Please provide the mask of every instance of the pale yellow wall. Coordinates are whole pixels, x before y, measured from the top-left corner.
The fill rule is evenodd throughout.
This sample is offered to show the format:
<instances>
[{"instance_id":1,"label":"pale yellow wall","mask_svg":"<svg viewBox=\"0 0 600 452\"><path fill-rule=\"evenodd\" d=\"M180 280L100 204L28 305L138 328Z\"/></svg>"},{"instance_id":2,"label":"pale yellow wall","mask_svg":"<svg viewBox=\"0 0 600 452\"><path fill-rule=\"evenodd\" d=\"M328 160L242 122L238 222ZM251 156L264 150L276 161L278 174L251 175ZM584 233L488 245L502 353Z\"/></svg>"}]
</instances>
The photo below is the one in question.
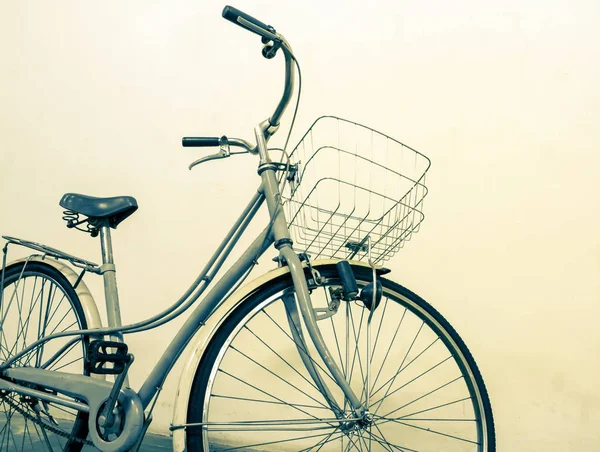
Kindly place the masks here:
<instances>
[{"instance_id":1,"label":"pale yellow wall","mask_svg":"<svg viewBox=\"0 0 600 452\"><path fill-rule=\"evenodd\" d=\"M234 5L277 27L290 39L303 69L304 90L296 137L320 114L334 114L368 124L413 146L432 158L425 222L419 234L389 265L395 278L429 300L454 324L476 357L488 386L496 417L499 451L600 451L600 337L596 323L600 310L600 190L598 182L600 133L595 125L600 116L599 7L596 1L325 2L321 1L283 2L243 0ZM258 39L219 18L223 3L211 1L133 1L118 2L42 1L1 2L0 11L0 232L44 242L99 261L98 241L65 229L57 203L63 193L73 191L99 196L134 195L141 209L114 234L124 320L132 323L160 310L182 293L212 249L211 236L220 237L256 186L255 159L246 156L187 171L187 164L206 152L179 147L182 135L227 135L251 138L252 126L270 114L282 87L282 62L262 60ZM130 375L134 386L139 385L179 325L128 339L137 359ZM164 431L170 419L177 374L169 378L153 430ZM99 299L102 294L100 279L88 281ZM272 263L264 258L258 271L266 271Z\"/></svg>"}]
</instances>

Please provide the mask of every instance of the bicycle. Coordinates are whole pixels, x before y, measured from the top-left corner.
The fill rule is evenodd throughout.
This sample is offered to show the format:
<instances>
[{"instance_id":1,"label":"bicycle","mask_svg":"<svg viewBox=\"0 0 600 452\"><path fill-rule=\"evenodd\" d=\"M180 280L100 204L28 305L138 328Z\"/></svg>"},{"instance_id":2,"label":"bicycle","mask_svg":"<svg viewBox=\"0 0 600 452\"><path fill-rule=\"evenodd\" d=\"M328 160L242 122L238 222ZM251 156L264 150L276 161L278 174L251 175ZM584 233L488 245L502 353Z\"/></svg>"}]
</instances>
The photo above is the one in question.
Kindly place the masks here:
<instances>
[{"instance_id":1,"label":"bicycle","mask_svg":"<svg viewBox=\"0 0 600 452\"><path fill-rule=\"evenodd\" d=\"M288 156L284 146L280 162L272 160L267 143L276 132L294 91L297 62L287 40L272 27L228 5L222 17L262 37L263 56L273 59L280 50L285 59L285 91L272 116L255 127L256 145L240 138L190 137L181 140L184 147L219 147L219 152L192 162L190 169L204 162L247 152L259 156L260 187L190 288L172 306L147 320L122 326L110 232L138 209L134 197L98 198L70 193L60 199L68 226L101 238L102 265L35 242L4 236L0 303L0 450L32 450L40 445L49 450L81 450L88 445L107 452L139 450L164 380L187 346L193 351L182 374L172 427L174 450L377 450L496 451L492 411L483 379L467 347L449 323L430 305L408 289L384 277L390 271L381 266L419 229L429 160L423 154L372 129L335 117L319 117ZM196 307L138 391L131 388L126 374L134 361L123 336L159 327L192 307ZM212 282L251 220L265 201L269 212L268 225L199 303L195 303ZM87 273L103 275L108 327L102 327L96 305L82 277ZM277 268L242 287L257 260L272 244L278 251ZM27 247L40 253L6 264L10 245Z\"/></svg>"}]
</instances>

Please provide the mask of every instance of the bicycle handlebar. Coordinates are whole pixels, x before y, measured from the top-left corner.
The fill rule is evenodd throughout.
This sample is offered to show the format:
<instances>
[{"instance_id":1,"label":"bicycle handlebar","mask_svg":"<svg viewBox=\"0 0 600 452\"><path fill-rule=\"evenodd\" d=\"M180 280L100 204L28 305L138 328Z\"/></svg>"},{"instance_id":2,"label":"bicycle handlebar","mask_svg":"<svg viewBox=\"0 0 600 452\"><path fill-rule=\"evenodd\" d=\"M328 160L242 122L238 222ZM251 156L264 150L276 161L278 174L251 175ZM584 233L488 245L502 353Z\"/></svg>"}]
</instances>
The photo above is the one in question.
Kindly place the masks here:
<instances>
[{"instance_id":1,"label":"bicycle handlebar","mask_svg":"<svg viewBox=\"0 0 600 452\"><path fill-rule=\"evenodd\" d=\"M243 28L265 37L271 38L275 32L274 28L235 8L228 5L223 10L222 17ZM261 29L268 34L261 33Z\"/></svg>"},{"instance_id":2,"label":"bicycle handlebar","mask_svg":"<svg viewBox=\"0 0 600 452\"><path fill-rule=\"evenodd\" d=\"M291 99L294 88L294 72L293 63L295 59L289 44L281 34L277 33L274 28L231 6L225 6L222 13L223 18L247 30L262 36L262 42L264 44L263 55L270 60L280 48L283 52L285 57L285 82L283 94L272 116L254 128L257 141L256 146L252 145L244 140L236 139L230 139L228 144L241 147L253 154L259 153L262 163L269 160L268 156L267 141L278 130L282 116ZM216 147L226 143L222 143L220 138L212 137L186 137L182 139L182 147ZM201 162L194 162L193 166Z\"/></svg>"}]
</instances>

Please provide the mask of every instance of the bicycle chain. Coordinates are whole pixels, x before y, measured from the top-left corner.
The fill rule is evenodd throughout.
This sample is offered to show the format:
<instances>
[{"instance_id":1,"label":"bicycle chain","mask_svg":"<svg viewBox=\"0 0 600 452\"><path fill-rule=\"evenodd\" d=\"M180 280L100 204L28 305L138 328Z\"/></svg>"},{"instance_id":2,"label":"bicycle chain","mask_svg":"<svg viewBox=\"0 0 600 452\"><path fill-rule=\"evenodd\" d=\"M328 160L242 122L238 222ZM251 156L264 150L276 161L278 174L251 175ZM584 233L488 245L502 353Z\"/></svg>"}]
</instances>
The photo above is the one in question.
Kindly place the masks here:
<instances>
[{"instance_id":1,"label":"bicycle chain","mask_svg":"<svg viewBox=\"0 0 600 452\"><path fill-rule=\"evenodd\" d=\"M79 438L72 435L52 425L46 423L37 418L34 417L29 413L24 410L18 405L11 401L9 397L2 397L2 400L10 405L14 409L26 418L30 420L41 427L58 435L75 441L87 445L94 446L93 442L88 440Z\"/></svg>"}]
</instances>

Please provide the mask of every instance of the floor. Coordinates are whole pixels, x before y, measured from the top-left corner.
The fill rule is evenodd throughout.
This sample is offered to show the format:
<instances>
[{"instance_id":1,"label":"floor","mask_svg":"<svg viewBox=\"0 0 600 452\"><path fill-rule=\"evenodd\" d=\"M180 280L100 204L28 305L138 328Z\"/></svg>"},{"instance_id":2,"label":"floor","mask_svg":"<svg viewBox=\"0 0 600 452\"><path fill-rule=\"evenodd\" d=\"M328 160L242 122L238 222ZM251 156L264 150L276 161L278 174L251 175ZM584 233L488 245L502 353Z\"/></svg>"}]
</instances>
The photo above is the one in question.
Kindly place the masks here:
<instances>
[{"instance_id":1,"label":"floor","mask_svg":"<svg viewBox=\"0 0 600 452\"><path fill-rule=\"evenodd\" d=\"M36 452L49 451L45 443L39 433L39 430L33 430L30 423L28 428L21 418L14 417L11 421L11 428L7 430L5 424L0 417L0 452L4 452L8 447L8 451L23 450ZM172 450L172 437L148 433L147 432L139 452L166 452ZM85 446L82 452L97 452L96 448L89 446ZM51 435L50 440L54 447L57 446L53 443L57 437ZM27 431L30 433L26 437L23 433Z\"/></svg>"},{"instance_id":2,"label":"floor","mask_svg":"<svg viewBox=\"0 0 600 452\"><path fill-rule=\"evenodd\" d=\"M166 452L172 450L172 441L170 437L166 436L157 435L151 434L147 434L144 440L140 449L140 452ZM32 450L35 452L47 452L46 446L42 443L36 443L36 448ZM97 452L97 448L86 446L83 450L83 452Z\"/></svg>"},{"instance_id":3,"label":"floor","mask_svg":"<svg viewBox=\"0 0 600 452\"><path fill-rule=\"evenodd\" d=\"M168 436L164 436L147 433L145 437L139 452L164 452L172 450L172 438ZM83 448L83 452L88 452L97 451L97 449L89 447Z\"/></svg>"}]
</instances>

